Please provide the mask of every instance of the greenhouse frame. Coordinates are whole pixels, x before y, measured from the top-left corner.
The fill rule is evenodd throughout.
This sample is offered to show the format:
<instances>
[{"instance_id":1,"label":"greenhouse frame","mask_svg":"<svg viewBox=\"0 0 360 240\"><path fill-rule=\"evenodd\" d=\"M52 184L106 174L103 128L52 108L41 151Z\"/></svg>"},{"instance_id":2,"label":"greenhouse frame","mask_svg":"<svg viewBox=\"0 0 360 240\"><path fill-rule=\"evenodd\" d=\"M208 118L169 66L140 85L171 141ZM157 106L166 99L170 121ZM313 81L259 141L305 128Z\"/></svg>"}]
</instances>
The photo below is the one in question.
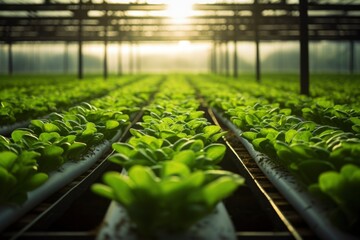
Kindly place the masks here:
<instances>
[{"instance_id":1,"label":"greenhouse frame","mask_svg":"<svg viewBox=\"0 0 360 240\"><path fill-rule=\"evenodd\" d=\"M0 0L0 239L282 239L358 239L360 222L360 10L360 0L191 0L187 1L135 0ZM89 55L89 45L93 46L93 53ZM286 51L278 50L289 45Z\"/></svg>"}]
</instances>

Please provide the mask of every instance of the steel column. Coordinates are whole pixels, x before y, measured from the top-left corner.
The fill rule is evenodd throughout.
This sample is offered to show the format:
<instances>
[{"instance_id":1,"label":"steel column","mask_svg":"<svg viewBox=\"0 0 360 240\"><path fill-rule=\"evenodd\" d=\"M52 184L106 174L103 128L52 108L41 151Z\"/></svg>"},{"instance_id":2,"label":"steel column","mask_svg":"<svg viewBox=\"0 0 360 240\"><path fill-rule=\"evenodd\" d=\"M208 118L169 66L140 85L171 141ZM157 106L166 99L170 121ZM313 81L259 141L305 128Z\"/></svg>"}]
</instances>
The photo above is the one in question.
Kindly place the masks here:
<instances>
[{"instance_id":1,"label":"steel column","mask_svg":"<svg viewBox=\"0 0 360 240\"><path fill-rule=\"evenodd\" d=\"M140 47L139 43L136 43L136 73L140 73L141 71L141 56Z\"/></svg>"},{"instance_id":2,"label":"steel column","mask_svg":"<svg viewBox=\"0 0 360 240\"><path fill-rule=\"evenodd\" d=\"M260 60L259 37L259 33L258 26L259 22L258 19L260 16L258 6L258 0L254 0L254 9L253 13L254 17L254 29L255 47L255 53L256 57L255 61L256 75L256 81L259 82L261 81L261 74L260 70L261 68L260 64L261 64Z\"/></svg>"},{"instance_id":3,"label":"steel column","mask_svg":"<svg viewBox=\"0 0 360 240\"><path fill-rule=\"evenodd\" d=\"M133 58L134 51L133 53L133 47L134 47L132 42L130 42L129 47L129 73L132 74L134 73L134 63L133 65L134 59L133 60L134 56Z\"/></svg>"},{"instance_id":4,"label":"steel column","mask_svg":"<svg viewBox=\"0 0 360 240\"><path fill-rule=\"evenodd\" d=\"M12 46L12 42L9 42L8 45L8 73L11 77L13 73L13 55Z\"/></svg>"},{"instance_id":5,"label":"steel column","mask_svg":"<svg viewBox=\"0 0 360 240\"><path fill-rule=\"evenodd\" d=\"M121 76L122 74L122 57L121 46L121 42L118 42L118 76Z\"/></svg>"},{"instance_id":6,"label":"steel column","mask_svg":"<svg viewBox=\"0 0 360 240\"><path fill-rule=\"evenodd\" d=\"M78 79L83 79L83 59L82 46L83 48L82 39L82 17L83 16L79 15L78 32ZM82 0L80 0L79 3L80 10L82 7Z\"/></svg>"},{"instance_id":7,"label":"steel column","mask_svg":"<svg viewBox=\"0 0 360 240\"><path fill-rule=\"evenodd\" d=\"M299 4L300 16L300 94L309 95L309 49L308 28L308 1L306 0L300 0Z\"/></svg>"},{"instance_id":8,"label":"steel column","mask_svg":"<svg viewBox=\"0 0 360 240\"><path fill-rule=\"evenodd\" d=\"M234 47L233 62L233 76L234 78L238 78L238 62L237 47L237 41L235 38L234 43Z\"/></svg>"},{"instance_id":9,"label":"steel column","mask_svg":"<svg viewBox=\"0 0 360 240\"><path fill-rule=\"evenodd\" d=\"M349 61L349 70L350 74L353 74L354 73L355 63L355 50L354 41L352 40L350 41L349 58L350 58Z\"/></svg>"},{"instance_id":10,"label":"steel column","mask_svg":"<svg viewBox=\"0 0 360 240\"><path fill-rule=\"evenodd\" d=\"M226 73L225 71L226 77L228 77L230 76L229 61L229 46L228 42L225 42L225 67Z\"/></svg>"},{"instance_id":11,"label":"steel column","mask_svg":"<svg viewBox=\"0 0 360 240\"><path fill-rule=\"evenodd\" d=\"M219 42L218 52L219 56L219 73L221 76L224 72L224 61L223 46L223 42Z\"/></svg>"},{"instance_id":12,"label":"steel column","mask_svg":"<svg viewBox=\"0 0 360 240\"><path fill-rule=\"evenodd\" d=\"M68 72L68 47L69 43L67 42L65 42L64 47L64 51L63 66L64 74L67 74Z\"/></svg>"},{"instance_id":13,"label":"steel column","mask_svg":"<svg viewBox=\"0 0 360 240\"><path fill-rule=\"evenodd\" d=\"M108 26L106 17L105 19L106 23L104 27L104 50L103 69L103 78L106 80L108 77L108 58L107 47L108 43L107 30ZM105 15L107 18L107 11L105 11Z\"/></svg>"},{"instance_id":14,"label":"steel column","mask_svg":"<svg viewBox=\"0 0 360 240\"><path fill-rule=\"evenodd\" d=\"M216 74L218 73L217 68L217 43L218 42L214 41L213 48L213 73Z\"/></svg>"}]
</instances>

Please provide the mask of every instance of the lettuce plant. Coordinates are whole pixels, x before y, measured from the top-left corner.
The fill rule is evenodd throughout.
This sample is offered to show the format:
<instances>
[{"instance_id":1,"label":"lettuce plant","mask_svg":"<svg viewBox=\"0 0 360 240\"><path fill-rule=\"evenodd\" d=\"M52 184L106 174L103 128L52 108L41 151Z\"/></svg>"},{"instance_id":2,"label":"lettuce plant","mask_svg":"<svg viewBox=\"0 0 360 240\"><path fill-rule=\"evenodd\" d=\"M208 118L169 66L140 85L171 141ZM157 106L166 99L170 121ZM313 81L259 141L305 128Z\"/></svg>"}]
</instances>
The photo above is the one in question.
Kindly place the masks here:
<instances>
[{"instance_id":1,"label":"lettuce plant","mask_svg":"<svg viewBox=\"0 0 360 240\"><path fill-rule=\"evenodd\" d=\"M0 153L0 204L13 203L20 203L24 202L27 198L27 192L32 190L40 186L48 179L48 175L44 173L38 171L38 166L36 158L41 154L33 151L23 151L20 155L10 151L4 151Z\"/></svg>"},{"instance_id":2,"label":"lettuce plant","mask_svg":"<svg viewBox=\"0 0 360 240\"><path fill-rule=\"evenodd\" d=\"M129 139L128 143L114 143L112 146L116 153L111 156L109 160L128 169L130 167L134 165L155 166L160 163L166 161L173 160L185 163L192 169L211 169L218 168L217 165L222 159L225 154L226 149L225 145L217 143L212 143L205 147L203 141L198 139L181 139L172 144L165 140L146 135L137 138L133 137Z\"/></svg>"},{"instance_id":3,"label":"lettuce plant","mask_svg":"<svg viewBox=\"0 0 360 240\"><path fill-rule=\"evenodd\" d=\"M187 165L177 161L169 161L161 164L157 174L148 167L138 165L134 166L129 169L128 175L122 175L117 172L108 172L103 176L104 184L96 184L92 186L92 190L96 193L104 197L114 200L124 207L138 233L145 237L153 236L157 231L170 232L176 232L185 230L200 219L211 212L219 201L228 196L239 186L243 184L244 180L237 175L224 171L196 171L192 172Z\"/></svg>"}]
</instances>

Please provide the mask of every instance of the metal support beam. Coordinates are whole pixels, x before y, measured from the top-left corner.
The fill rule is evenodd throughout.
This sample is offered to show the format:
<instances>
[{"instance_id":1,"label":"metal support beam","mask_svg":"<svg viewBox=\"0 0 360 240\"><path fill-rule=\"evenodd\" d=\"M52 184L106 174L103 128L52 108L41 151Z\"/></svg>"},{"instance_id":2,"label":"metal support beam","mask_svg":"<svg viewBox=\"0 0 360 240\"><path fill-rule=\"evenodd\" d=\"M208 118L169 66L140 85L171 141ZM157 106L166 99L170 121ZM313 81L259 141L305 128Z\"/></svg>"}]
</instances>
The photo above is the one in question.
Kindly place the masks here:
<instances>
[{"instance_id":1,"label":"metal support beam","mask_svg":"<svg viewBox=\"0 0 360 240\"><path fill-rule=\"evenodd\" d=\"M260 70L261 68L260 64L261 65L260 57L259 40L257 36L255 41L256 61L255 65L256 69L256 80L257 82L261 82L261 74Z\"/></svg>"},{"instance_id":2,"label":"metal support beam","mask_svg":"<svg viewBox=\"0 0 360 240\"><path fill-rule=\"evenodd\" d=\"M229 56L229 46L228 42L225 42L225 73L226 77L229 77L230 75L230 71Z\"/></svg>"},{"instance_id":3,"label":"metal support beam","mask_svg":"<svg viewBox=\"0 0 360 240\"><path fill-rule=\"evenodd\" d=\"M350 41L350 45L349 48L350 46L349 53L349 70L350 74L354 74L355 62L355 48L354 41Z\"/></svg>"},{"instance_id":4,"label":"metal support beam","mask_svg":"<svg viewBox=\"0 0 360 240\"><path fill-rule=\"evenodd\" d=\"M103 69L104 67L103 72L103 77L105 81L108 77L108 58L107 49L108 51L107 46L108 46L107 29L107 23L104 27L104 50ZM107 16L107 10L105 13L105 16ZM105 20L106 22L106 19Z\"/></svg>"},{"instance_id":5,"label":"metal support beam","mask_svg":"<svg viewBox=\"0 0 360 240\"><path fill-rule=\"evenodd\" d=\"M234 46L233 61L233 76L234 78L238 78L238 61L237 46L237 42L235 38L234 42Z\"/></svg>"},{"instance_id":6,"label":"metal support beam","mask_svg":"<svg viewBox=\"0 0 360 240\"><path fill-rule=\"evenodd\" d=\"M64 45L64 53L63 62L63 66L64 74L67 74L68 72L68 54L69 56L68 51L69 51L68 48L69 43L67 42L65 42Z\"/></svg>"},{"instance_id":7,"label":"metal support beam","mask_svg":"<svg viewBox=\"0 0 360 240\"><path fill-rule=\"evenodd\" d=\"M13 73L13 55L12 46L12 42L9 42L8 45L8 73L11 77Z\"/></svg>"},{"instance_id":8,"label":"metal support beam","mask_svg":"<svg viewBox=\"0 0 360 240\"><path fill-rule=\"evenodd\" d=\"M140 47L139 43L136 43L136 73L140 73L141 71L141 56Z\"/></svg>"},{"instance_id":9,"label":"metal support beam","mask_svg":"<svg viewBox=\"0 0 360 240\"><path fill-rule=\"evenodd\" d=\"M217 68L217 43L218 42L214 41L213 46L213 73L216 74L218 73Z\"/></svg>"},{"instance_id":10,"label":"metal support beam","mask_svg":"<svg viewBox=\"0 0 360 240\"><path fill-rule=\"evenodd\" d=\"M299 4L300 18L300 94L309 95L309 48L308 27L308 1L306 0L300 0Z\"/></svg>"},{"instance_id":11,"label":"metal support beam","mask_svg":"<svg viewBox=\"0 0 360 240\"><path fill-rule=\"evenodd\" d=\"M209 53L210 52L208 56L208 72L211 73L213 72L213 53L211 47L210 49Z\"/></svg>"},{"instance_id":12,"label":"metal support beam","mask_svg":"<svg viewBox=\"0 0 360 240\"><path fill-rule=\"evenodd\" d=\"M104 67L103 72L103 77L105 81L108 77L108 52L107 54L108 50L108 41L106 40L104 40L104 50L103 69Z\"/></svg>"},{"instance_id":13,"label":"metal support beam","mask_svg":"<svg viewBox=\"0 0 360 240\"><path fill-rule=\"evenodd\" d=\"M121 76L122 74L122 54L121 47L122 49L121 45L121 42L119 42L118 45L118 76Z\"/></svg>"},{"instance_id":14,"label":"metal support beam","mask_svg":"<svg viewBox=\"0 0 360 240\"><path fill-rule=\"evenodd\" d=\"M82 20L80 16L78 20L79 21L78 26L78 79L83 79L83 56L82 49L83 45L82 34ZM79 2L79 6L81 9L82 5L82 0L80 0Z\"/></svg>"},{"instance_id":15,"label":"metal support beam","mask_svg":"<svg viewBox=\"0 0 360 240\"><path fill-rule=\"evenodd\" d=\"M83 61L82 44L82 40L79 39L78 44L78 79L83 79Z\"/></svg>"},{"instance_id":16,"label":"metal support beam","mask_svg":"<svg viewBox=\"0 0 360 240\"><path fill-rule=\"evenodd\" d=\"M222 75L223 75L224 71L224 61L223 46L223 42L219 42L218 52L219 56L219 74Z\"/></svg>"},{"instance_id":17,"label":"metal support beam","mask_svg":"<svg viewBox=\"0 0 360 240\"><path fill-rule=\"evenodd\" d=\"M260 70L261 68L260 63L261 65L260 58L260 50L259 45L260 43L258 25L259 24L258 21L260 17L260 13L258 7L258 0L254 0L254 29L255 47L255 54L256 58L255 60L256 76L256 80L257 82L261 82L261 74Z\"/></svg>"},{"instance_id":18,"label":"metal support beam","mask_svg":"<svg viewBox=\"0 0 360 240\"><path fill-rule=\"evenodd\" d=\"M132 42L130 42L129 47L129 73L132 74L134 73L134 55L133 57L134 53L134 46Z\"/></svg>"},{"instance_id":19,"label":"metal support beam","mask_svg":"<svg viewBox=\"0 0 360 240\"><path fill-rule=\"evenodd\" d=\"M238 58L237 45L237 41L239 28L237 20L238 20L238 14L237 7L234 11L234 35L233 39L234 43L233 62L233 76L234 78L238 78Z\"/></svg>"}]
</instances>

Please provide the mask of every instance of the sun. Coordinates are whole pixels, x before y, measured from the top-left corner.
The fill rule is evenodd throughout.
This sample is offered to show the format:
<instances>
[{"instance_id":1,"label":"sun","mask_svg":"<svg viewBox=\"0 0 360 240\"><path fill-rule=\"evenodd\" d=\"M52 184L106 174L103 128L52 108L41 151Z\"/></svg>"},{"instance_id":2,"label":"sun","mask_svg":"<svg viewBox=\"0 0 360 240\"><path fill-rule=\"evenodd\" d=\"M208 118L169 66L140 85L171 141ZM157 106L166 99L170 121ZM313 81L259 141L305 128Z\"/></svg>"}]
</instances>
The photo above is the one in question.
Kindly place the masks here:
<instances>
[{"instance_id":1,"label":"sun","mask_svg":"<svg viewBox=\"0 0 360 240\"><path fill-rule=\"evenodd\" d=\"M183 24L187 22L189 16L190 17L193 13L193 5L195 1L193 0L168 0L167 2L166 0L167 8L165 11L165 15L172 19L172 22L178 24Z\"/></svg>"}]
</instances>

